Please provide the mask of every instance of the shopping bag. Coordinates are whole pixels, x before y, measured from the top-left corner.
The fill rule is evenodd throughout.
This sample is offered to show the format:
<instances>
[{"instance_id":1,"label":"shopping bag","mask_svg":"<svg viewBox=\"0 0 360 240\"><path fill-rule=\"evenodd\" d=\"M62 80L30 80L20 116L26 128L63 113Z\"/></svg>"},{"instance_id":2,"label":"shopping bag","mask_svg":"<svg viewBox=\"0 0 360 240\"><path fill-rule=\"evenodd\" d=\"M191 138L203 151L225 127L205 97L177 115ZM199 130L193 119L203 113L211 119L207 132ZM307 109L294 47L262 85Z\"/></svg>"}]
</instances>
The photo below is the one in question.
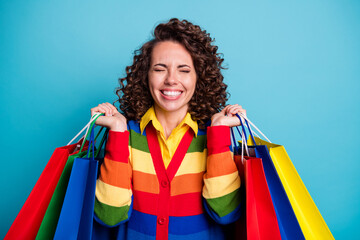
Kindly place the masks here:
<instances>
[{"instance_id":1,"label":"shopping bag","mask_svg":"<svg viewBox=\"0 0 360 240\"><path fill-rule=\"evenodd\" d=\"M75 158L64 200L59 219L54 237L54 239L90 239L92 234L93 218L94 213L95 191L98 168L98 162L94 157L95 153L94 146L94 129L92 126L90 141L90 146L86 158ZM92 150L90 155L90 149Z\"/></svg>"},{"instance_id":2,"label":"shopping bag","mask_svg":"<svg viewBox=\"0 0 360 240\"><path fill-rule=\"evenodd\" d=\"M4 239L6 240L21 239L34 239L36 236L41 223L56 186L63 170L67 160L78 144L79 143L74 144L62 147L56 148L50 159L31 192L16 218L11 226Z\"/></svg>"},{"instance_id":3,"label":"shopping bag","mask_svg":"<svg viewBox=\"0 0 360 240\"><path fill-rule=\"evenodd\" d=\"M305 239L299 224L290 203L280 179L273 164L268 151L267 146L263 145L257 145L253 146L249 146L249 148L254 150L253 152L255 156L262 159L263 166L266 179L268 184L269 190L273 203L277 218L282 239L294 240L297 239Z\"/></svg>"},{"instance_id":4,"label":"shopping bag","mask_svg":"<svg viewBox=\"0 0 360 240\"><path fill-rule=\"evenodd\" d=\"M231 130L234 142L234 159L238 169L240 178L244 182L245 192L246 211L245 212L236 225L236 239L269 239L280 240L281 236L275 211L267 183L261 158L244 156L244 139L242 142L241 155L239 155L239 148L237 147L233 130ZM249 152L246 146L246 152L249 156ZM246 225L246 227L242 226Z\"/></svg>"},{"instance_id":5,"label":"shopping bag","mask_svg":"<svg viewBox=\"0 0 360 240\"><path fill-rule=\"evenodd\" d=\"M44 240L53 239L58 221L63 203L71 172L75 158L80 158L84 156L88 152L84 151L79 153L69 156L53 195L47 209L36 236L36 240Z\"/></svg>"},{"instance_id":6,"label":"shopping bag","mask_svg":"<svg viewBox=\"0 0 360 240\"><path fill-rule=\"evenodd\" d=\"M86 141L86 144L81 146L80 151L76 154L70 156L67 161L61 176L55 190L48 207L45 214L42 222L38 232L36 236L36 240L44 240L53 239L55 233L63 203L68 185L71 172L75 158L80 158L84 157L87 153L88 141ZM90 126L94 120L92 119L80 132L75 138L82 132L84 131L86 127L90 127ZM84 139L87 139L88 131L85 134ZM99 133L102 131L100 129Z\"/></svg>"},{"instance_id":7,"label":"shopping bag","mask_svg":"<svg viewBox=\"0 0 360 240\"><path fill-rule=\"evenodd\" d=\"M263 140L258 137L249 138L250 144L256 142L257 145L266 145L269 151L270 157L287 195L302 231L305 239L334 239L329 229L316 206L295 168L290 159L284 147L281 145L271 143L265 135L250 121L245 116L241 116L245 119L268 141ZM237 115L240 119L241 122L241 118ZM251 133L250 126L249 128Z\"/></svg>"},{"instance_id":8,"label":"shopping bag","mask_svg":"<svg viewBox=\"0 0 360 240\"><path fill-rule=\"evenodd\" d=\"M266 179L269 189L270 194L272 199L278 222L282 240L288 239L291 240L296 239L303 240L305 239L295 215L280 179L278 175L270 157L268 149L266 145L258 145L256 142L248 122L245 118L245 124L239 115L237 115L240 121L243 130L243 134L247 135L246 134L244 125L246 124L248 130L250 134L252 141L250 141L253 146L248 146L250 156L260 158L262 159L263 166Z\"/></svg>"},{"instance_id":9,"label":"shopping bag","mask_svg":"<svg viewBox=\"0 0 360 240\"><path fill-rule=\"evenodd\" d=\"M255 136L255 142L258 144L267 146L269 150L270 156L283 185L304 235L306 239L334 239L327 225L301 179L287 153L284 146L271 143Z\"/></svg>"},{"instance_id":10,"label":"shopping bag","mask_svg":"<svg viewBox=\"0 0 360 240\"><path fill-rule=\"evenodd\" d=\"M241 156L237 155L234 158L239 171L244 170L244 177L246 196L246 212L244 218L246 215L246 233L247 239L271 239L276 240L281 238L280 232L275 212L263 169L262 161L260 158L250 157L244 157L244 160L242 164ZM238 234L236 238L241 239Z\"/></svg>"}]
</instances>

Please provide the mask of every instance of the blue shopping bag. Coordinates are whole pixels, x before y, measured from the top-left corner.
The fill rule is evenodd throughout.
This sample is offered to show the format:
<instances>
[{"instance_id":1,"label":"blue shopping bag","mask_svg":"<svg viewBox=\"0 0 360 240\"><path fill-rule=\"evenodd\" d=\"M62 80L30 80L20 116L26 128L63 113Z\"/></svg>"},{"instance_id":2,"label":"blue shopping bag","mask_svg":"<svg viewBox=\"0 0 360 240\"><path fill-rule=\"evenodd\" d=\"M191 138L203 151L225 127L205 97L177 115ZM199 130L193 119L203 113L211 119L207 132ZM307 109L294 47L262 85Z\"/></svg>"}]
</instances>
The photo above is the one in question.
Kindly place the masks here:
<instances>
[{"instance_id":1,"label":"blue shopping bag","mask_svg":"<svg viewBox=\"0 0 360 240\"><path fill-rule=\"evenodd\" d=\"M254 138L248 122L245 120L248 129L254 146L248 146L250 154L250 156L260 158L262 159L263 167L266 179L275 210L282 239L290 239L288 240L297 239L301 240L305 239L302 231L299 224L294 212L281 181L278 175L269 153L267 146L263 145L257 145ZM243 134L245 134L245 139L247 139L244 125L239 115L237 115L240 120L243 130Z\"/></svg>"},{"instance_id":2,"label":"blue shopping bag","mask_svg":"<svg viewBox=\"0 0 360 240\"><path fill-rule=\"evenodd\" d=\"M92 234L94 212L95 192L96 183L98 168L98 162L94 157L95 153L94 144L94 124L91 128L90 140L87 157L85 158L75 158L66 192L54 238L58 240L69 239L90 239Z\"/></svg>"}]
</instances>

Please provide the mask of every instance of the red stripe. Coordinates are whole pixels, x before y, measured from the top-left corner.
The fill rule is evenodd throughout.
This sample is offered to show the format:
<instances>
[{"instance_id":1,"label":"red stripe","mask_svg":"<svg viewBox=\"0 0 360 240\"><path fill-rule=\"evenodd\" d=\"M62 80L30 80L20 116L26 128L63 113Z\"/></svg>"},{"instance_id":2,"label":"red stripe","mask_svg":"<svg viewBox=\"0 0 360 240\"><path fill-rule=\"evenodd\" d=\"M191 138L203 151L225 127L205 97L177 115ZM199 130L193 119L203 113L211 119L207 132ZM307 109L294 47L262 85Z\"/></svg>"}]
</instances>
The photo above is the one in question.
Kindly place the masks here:
<instances>
[{"instance_id":1,"label":"red stripe","mask_svg":"<svg viewBox=\"0 0 360 240\"><path fill-rule=\"evenodd\" d=\"M174 196L170 197L169 204L169 216L189 216L196 215L204 213L202 202L202 195L199 191L199 193L192 193ZM133 205L133 209L144 213L153 215L157 215L157 208L162 206L158 206L158 201L159 195L140 191L133 190L134 200Z\"/></svg>"},{"instance_id":2,"label":"red stripe","mask_svg":"<svg viewBox=\"0 0 360 240\"><path fill-rule=\"evenodd\" d=\"M208 155L229 151L229 147L231 143L230 140L230 128L227 126L213 126L207 128L207 141L208 141L207 145L208 151Z\"/></svg>"},{"instance_id":3,"label":"red stripe","mask_svg":"<svg viewBox=\"0 0 360 240\"><path fill-rule=\"evenodd\" d=\"M129 142L129 131L121 132L109 131L108 136L108 140L106 146L106 158L108 158L114 161L128 163L129 155L129 146L128 148Z\"/></svg>"},{"instance_id":4,"label":"red stripe","mask_svg":"<svg viewBox=\"0 0 360 240\"><path fill-rule=\"evenodd\" d=\"M197 193L191 193L174 196L173 195L170 199L170 216L188 216L201 214L205 211L203 211L202 200L202 194L203 193L199 192Z\"/></svg>"},{"instance_id":5,"label":"red stripe","mask_svg":"<svg viewBox=\"0 0 360 240\"><path fill-rule=\"evenodd\" d=\"M154 215L157 215L157 206L158 198L159 198L158 194L154 194L140 191L133 190L133 197L134 195L133 209L139 211L143 213Z\"/></svg>"}]
</instances>

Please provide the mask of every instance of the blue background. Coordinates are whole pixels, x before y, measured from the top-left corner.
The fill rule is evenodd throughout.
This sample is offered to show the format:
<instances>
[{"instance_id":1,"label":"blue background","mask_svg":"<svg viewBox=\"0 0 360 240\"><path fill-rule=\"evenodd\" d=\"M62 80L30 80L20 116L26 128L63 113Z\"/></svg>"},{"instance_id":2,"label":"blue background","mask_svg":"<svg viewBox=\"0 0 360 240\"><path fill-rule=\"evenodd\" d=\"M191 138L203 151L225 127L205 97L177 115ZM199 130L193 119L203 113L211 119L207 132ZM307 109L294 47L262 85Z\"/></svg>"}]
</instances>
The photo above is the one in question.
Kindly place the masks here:
<instances>
[{"instance_id":1,"label":"blue background","mask_svg":"<svg viewBox=\"0 0 360 240\"><path fill-rule=\"evenodd\" d=\"M203 27L215 38L220 52L224 53L225 64L229 69L223 72L231 94L230 103L238 103L247 109L249 118L274 142L285 145L288 153L335 238L340 239L353 239L360 236L359 171L360 163L358 154L360 82L360 2L347 0L273 1L180 1L73 1L27 1L13 0L0 2L0 52L1 146L3 150L1 165L0 238L5 235L42 171L55 148L66 144L88 121L91 108L102 102L112 102L117 99L114 91L118 77L124 76L125 67L132 63L133 51L150 39L151 32L158 23L166 21L172 17L185 18Z\"/></svg>"}]
</instances>

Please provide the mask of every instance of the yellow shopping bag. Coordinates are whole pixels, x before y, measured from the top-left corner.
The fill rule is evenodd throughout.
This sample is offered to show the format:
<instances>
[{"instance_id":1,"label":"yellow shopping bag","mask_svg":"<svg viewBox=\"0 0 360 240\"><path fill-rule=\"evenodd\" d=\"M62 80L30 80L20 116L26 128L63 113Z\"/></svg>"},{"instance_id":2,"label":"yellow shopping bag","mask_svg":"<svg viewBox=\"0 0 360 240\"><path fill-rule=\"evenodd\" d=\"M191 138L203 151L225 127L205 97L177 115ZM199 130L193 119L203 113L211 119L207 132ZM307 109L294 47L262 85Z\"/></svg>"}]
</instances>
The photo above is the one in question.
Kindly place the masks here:
<instances>
[{"instance_id":1,"label":"yellow shopping bag","mask_svg":"<svg viewBox=\"0 0 360 240\"><path fill-rule=\"evenodd\" d=\"M268 147L270 155L288 197L301 228L306 239L315 239L317 240L322 239L329 240L334 238L315 204L301 179L290 159L284 147L284 146L271 143L262 139L255 137L256 144L261 145L265 145ZM251 137L248 142L248 145L253 145Z\"/></svg>"}]
</instances>

